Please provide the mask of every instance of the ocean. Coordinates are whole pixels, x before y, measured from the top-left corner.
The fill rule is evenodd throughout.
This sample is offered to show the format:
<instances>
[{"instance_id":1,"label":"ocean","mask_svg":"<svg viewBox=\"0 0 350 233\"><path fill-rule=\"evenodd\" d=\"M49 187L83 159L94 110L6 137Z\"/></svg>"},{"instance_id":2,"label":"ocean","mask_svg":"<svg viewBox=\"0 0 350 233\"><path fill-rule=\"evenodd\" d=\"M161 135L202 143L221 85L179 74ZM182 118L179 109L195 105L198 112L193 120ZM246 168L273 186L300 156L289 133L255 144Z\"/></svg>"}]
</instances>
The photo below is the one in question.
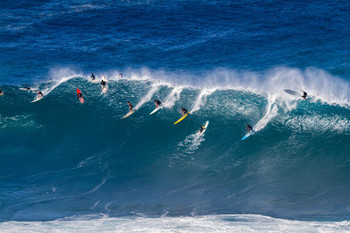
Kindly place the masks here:
<instances>
[{"instance_id":1,"label":"ocean","mask_svg":"<svg viewBox=\"0 0 350 233\"><path fill-rule=\"evenodd\" d=\"M0 227L2 232L97 232L341 232L350 231L350 62L350 2L342 0L336 1L184 1L46 0L21 1L0 2L0 89L5 93L0 98ZM181 117L180 108L191 110L189 116L177 125L172 124ZM252 125L256 133L245 140L240 140L246 133L246 124ZM163 108L151 116L155 99L161 100ZM129 111L127 100L137 109L129 118L120 119ZM99 82L103 78L107 81L108 91L103 95ZM77 87L82 91L85 103L81 105L76 94ZM207 121L211 123L201 136L197 130ZM36 97L36 89L45 95L39 102L31 103ZM20 90L24 83L32 87L33 91ZM306 100L301 99L302 89L308 93ZM286 94L285 89L296 91L297 95ZM97 77L97 83L90 80L92 72Z\"/></svg>"}]
</instances>

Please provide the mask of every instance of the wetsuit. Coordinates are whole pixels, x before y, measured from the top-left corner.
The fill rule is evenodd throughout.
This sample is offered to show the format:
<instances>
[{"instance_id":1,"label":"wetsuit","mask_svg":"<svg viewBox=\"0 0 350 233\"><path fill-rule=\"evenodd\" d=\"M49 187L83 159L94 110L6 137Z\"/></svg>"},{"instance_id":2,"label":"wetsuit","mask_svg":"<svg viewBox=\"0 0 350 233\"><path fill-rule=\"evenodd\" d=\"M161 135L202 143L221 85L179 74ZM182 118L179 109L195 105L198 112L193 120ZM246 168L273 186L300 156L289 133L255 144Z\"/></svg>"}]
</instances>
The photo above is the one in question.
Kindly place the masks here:
<instances>
[{"instance_id":1,"label":"wetsuit","mask_svg":"<svg viewBox=\"0 0 350 233\"><path fill-rule=\"evenodd\" d=\"M155 100L155 102L157 106L161 105L161 102L159 100Z\"/></svg>"},{"instance_id":2,"label":"wetsuit","mask_svg":"<svg viewBox=\"0 0 350 233\"><path fill-rule=\"evenodd\" d=\"M91 79L94 80L95 80L95 76L92 72Z\"/></svg>"},{"instance_id":3,"label":"wetsuit","mask_svg":"<svg viewBox=\"0 0 350 233\"><path fill-rule=\"evenodd\" d=\"M185 108L181 108L182 113L185 114L189 111Z\"/></svg>"},{"instance_id":4,"label":"wetsuit","mask_svg":"<svg viewBox=\"0 0 350 233\"><path fill-rule=\"evenodd\" d=\"M249 132L252 131L253 131L252 125L251 127L248 123L246 128L248 132L249 130Z\"/></svg>"},{"instance_id":5,"label":"wetsuit","mask_svg":"<svg viewBox=\"0 0 350 233\"><path fill-rule=\"evenodd\" d=\"M303 90L303 94L302 98L305 99L306 99L307 95L308 94L304 91Z\"/></svg>"},{"instance_id":6,"label":"wetsuit","mask_svg":"<svg viewBox=\"0 0 350 233\"><path fill-rule=\"evenodd\" d=\"M104 87L105 87L106 83L104 80L101 80L101 86Z\"/></svg>"}]
</instances>

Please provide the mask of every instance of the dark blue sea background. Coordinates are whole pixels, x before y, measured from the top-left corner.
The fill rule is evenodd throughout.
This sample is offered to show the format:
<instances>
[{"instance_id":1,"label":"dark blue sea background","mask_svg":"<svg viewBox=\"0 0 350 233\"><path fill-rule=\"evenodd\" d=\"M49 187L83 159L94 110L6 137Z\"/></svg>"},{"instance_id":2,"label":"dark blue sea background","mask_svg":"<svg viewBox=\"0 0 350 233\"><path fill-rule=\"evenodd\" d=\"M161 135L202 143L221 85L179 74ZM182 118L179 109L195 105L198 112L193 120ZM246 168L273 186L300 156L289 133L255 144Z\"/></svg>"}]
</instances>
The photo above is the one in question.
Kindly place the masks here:
<instances>
[{"instance_id":1,"label":"dark blue sea background","mask_svg":"<svg viewBox=\"0 0 350 233\"><path fill-rule=\"evenodd\" d=\"M0 221L43 221L75 216L95 216L122 217L127 216L170 217L233 214L258 214L277 218L320 221L341 221L350 219L350 62L350 2L342 0L328 1L256 1L252 0L224 1L161 1L23 0L14 1L2 0L0 4L0 88L5 92L0 101ZM18 89L25 83L43 92L45 98L35 103L31 103L36 94ZM108 93L102 94L99 84L90 82L91 73L108 80ZM307 100L286 94L283 89L291 89L301 94L300 88L309 93ZM194 111L178 125L172 125L182 115L178 112L182 106ZM243 141L246 122L257 128L257 133ZM131 101L138 110L126 120L120 118L129 111L126 101ZM153 115L148 115L154 108L153 98L164 102L164 108ZM204 135L197 136L197 129L208 119L210 123ZM76 99L76 88L82 90L85 100L83 105Z\"/></svg>"}]
</instances>

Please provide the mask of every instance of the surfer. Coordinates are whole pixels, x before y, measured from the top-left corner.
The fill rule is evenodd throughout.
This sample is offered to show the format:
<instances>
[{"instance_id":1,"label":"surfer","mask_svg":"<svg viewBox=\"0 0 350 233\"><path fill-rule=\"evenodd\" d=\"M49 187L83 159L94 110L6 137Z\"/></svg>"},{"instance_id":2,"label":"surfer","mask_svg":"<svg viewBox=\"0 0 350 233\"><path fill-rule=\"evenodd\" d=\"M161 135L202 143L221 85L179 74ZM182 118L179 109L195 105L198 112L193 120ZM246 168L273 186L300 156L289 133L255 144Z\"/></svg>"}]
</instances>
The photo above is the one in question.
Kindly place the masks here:
<instances>
[{"instance_id":1,"label":"surfer","mask_svg":"<svg viewBox=\"0 0 350 233\"><path fill-rule=\"evenodd\" d=\"M129 106L129 111L133 111L133 108L132 110L133 106L128 100L127 103Z\"/></svg>"},{"instance_id":2,"label":"surfer","mask_svg":"<svg viewBox=\"0 0 350 233\"><path fill-rule=\"evenodd\" d=\"M187 114L188 110L185 108L181 108L181 114L183 115Z\"/></svg>"},{"instance_id":3,"label":"surfer","mask_svg":"<svg viewBox=\"0 0 350 233\"><path fill-rule=\"evenodd\" d=\"M83 97L83 96L80 90L79 92L77 92L78 99L84 98Z\"/></svg>"},{"instance_id":4,"label":"surfer","mask_svg":"<svg viewBox=\"0 0 350 233\"><path fill-rule=\"evenodd\" d=\"M0 95L3 95L4 94L2 90L0 88Z\"/></svg>"},{"instance_id":5,"label":"surfer","mask_svg":"<svg viewBox=\"0 0 350 233\"><path fill-rule=\"evenodd\" d=\"M201 124L199 131L201 134L204 130L206 128L202 125Z\"/></svg>"},{"instance_id":6,"label":"surfer","mask_svg":"<svg viewBox=\"0 0 350 233\"><path fill-rule=\"evenodd\" d=\"M301 90L303 93L302 97L301 95L302 99L304 99L305 100L307 96L307 93L305 91Z\"/></svg>"},{"instance_id":7,"label":"surfer","mask_svg":"<svg viewBox=\"0 0 350 233\"><path fill-rule=\"evenodd\" d=\"M91 77L92 81L96 80L95 79L95 76L92 72Z\"/></svg>"},{"instance_id":8,"label":"surfer","mask_svg":"<svg viewBox=\"0 0 350 233\"><path fill-rule=\"evenodd\" d=\"M157 109L161 104L161 102L160 101L155 99L154 101L156 106Z\"/></svg>"},{"instance_id":9,"label":"surfer","mask_svg":"<svg viewBox=\"0 0 350 233\"><path fill-rule=\"evenodd\" d=\"M101 82L101 86L103 89L106 85L106 83L102 78Z\"/></svg>"},{"instance_id":10,"label":"surfer","mask_svg":"<svg viewBox=\"0 0 350 233\"><path fill-rule=\"evenodd\" d=\"M43 97L43 95L41 91L37 91L37 98L39 99Z\"/></svg>"},{"instance_id":11,"label":"surfer","mask_svg":"<svg viewBox=\"0 0 350 233\"><path fill-rule=\"evenodd\" d=\"M119 73L119 77L122 78L123 76L123 74L121 73Z\"/></svg>"},{"instance_id":12,"label":"surfer","mask_svg":"<svg viewBox=\"0 0 350 233\"><path fill-rule=\"evenodd\" d=\"M26 84L24 84L24 88L27 90L28 90L32 89Z\"/></svg>"},{"instance_id":13,"label":"surfer","mask_svg":"<svg viewBox=\"0 0 350 233\"><path fill-rule=\"evenodd\" d=\"M253 131L253 127L248 124L246 124L246 130L249 132Z\"/></svg>"}]
</instances>

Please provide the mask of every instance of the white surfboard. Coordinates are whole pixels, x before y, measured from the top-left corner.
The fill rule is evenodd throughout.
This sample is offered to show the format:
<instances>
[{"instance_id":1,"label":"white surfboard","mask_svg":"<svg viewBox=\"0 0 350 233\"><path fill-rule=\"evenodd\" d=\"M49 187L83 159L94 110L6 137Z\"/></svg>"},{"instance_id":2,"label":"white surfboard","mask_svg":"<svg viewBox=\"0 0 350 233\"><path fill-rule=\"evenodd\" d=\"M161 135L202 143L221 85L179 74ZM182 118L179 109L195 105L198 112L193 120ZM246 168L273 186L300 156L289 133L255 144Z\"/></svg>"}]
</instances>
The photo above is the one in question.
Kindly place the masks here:
<instances>
[{"instance_id":1,"label":"white surfboard","mask_svg":"<svg viewBox=\"0 0 350 233\"><path fill-rule=\"evenodd\" d=\"M21 87L20 86L19 90L25 91L29 91L34 92L38 89L32 88L29 89L29 90L25 88Z\"/></svg>"},{"instance_id":2,"label":"white surfboard","mask_svg":"<svg viewBox=\"0 0 350 233\"><path fill-rule=\"evenodd\" d=\"M38 101L42 99L44 97L37 97L32 101L31 102L33 103Z\"/></svg>"},{"instance_id":3,"label":"white surfboard","mask_svg":"<svg viewBox=\"0 0 350 233\"><path fill-rule=\"evenodd\" d=\"M105 87L103 87L101 92L104 94L108 91L108 87L106 83Z\"/></svg>"},{"instance_id":4,"label":"white surfboard","mask_svg":"<svg viewBox=\"0 0 350 233\"><path fill-rule=\"evenodd\" d=\"M99 81L96 77L93 81L90 77L89 80L91 83L98 83Z\"/></svg>"},{"instance_id":5,"label":"white surfboard","mask_svg":"<svg viewBox=\"0 0 350 233\"><path fill-rule=\"evenodd\" d=\"M134 110L129 111L126 115L125 115L120 119L124 119L128 117L133 114L136 110L132 109Z\"/></svg>"},{"instance_id":6,"label":"white surfboard","mask_svg":"<svg viewBox=\"0 0 350 233\"><path fill-rule=\"evenodd\" d=\"M289 89L285 89L284 91L289 94L295 96L299 96L301 95L297 92Z\"/></svg>"},{"instance_id":7,"label":"white surfboard","mask_svg":"<svg viewBox=\"0 0 350 233\"><path fill-rule=\"evenodd\" d=\"M204 129L201 133L200 131L199 134L200 135L204 134L208 127L209 123L209 121L206 121L204 125L203 124Z\"/></svg>"},{"instance_id":8,"label":"white surfboard","mask_svg":"<svg viewBox=\"0 0 350 233\"><path fill-rule=\"evenodd\" d=\"M155 113L164 107L161 106L159 106L155 108L149 115L151 115Z\"/></svg>"}]
</instances>

